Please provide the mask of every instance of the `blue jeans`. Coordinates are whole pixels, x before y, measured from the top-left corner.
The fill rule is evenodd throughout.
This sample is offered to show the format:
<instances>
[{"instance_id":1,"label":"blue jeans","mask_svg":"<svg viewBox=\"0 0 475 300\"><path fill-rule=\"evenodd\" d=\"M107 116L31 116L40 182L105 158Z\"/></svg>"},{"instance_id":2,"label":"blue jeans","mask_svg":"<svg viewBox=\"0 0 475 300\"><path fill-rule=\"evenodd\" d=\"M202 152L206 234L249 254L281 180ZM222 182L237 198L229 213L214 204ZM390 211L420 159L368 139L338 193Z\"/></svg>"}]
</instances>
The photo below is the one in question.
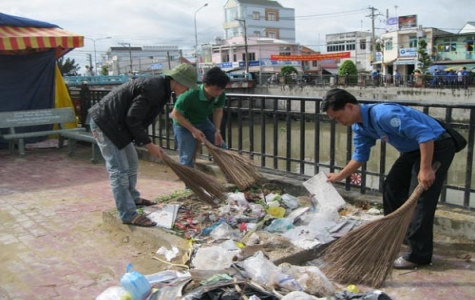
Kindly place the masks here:
<instances>
[{"instance_id":1,"label":"blue jeans","mask_svg":"<svg viewBox=\"0 0 475 300\"><path fill-rule=\"evenodd\" d=\"M128 144L125 148L119 150L113 143L91 119L90 125L91 131L97 142L105 162L108 173L114 199L120 218L124 223L130 222L138 214L136 210L137 208L135 203L140 201L140 193L136 190L138 163L138 155L133 143Z\"/></svg>"},{"instance_id":2,"label":"blue jeans","mask_svg":"<svg viewBox=\"0 0 475 300\"><path fill-rule=\"evenodd\" d=\"M193 168L194 162L194 155L196 150L196 146L197 140L193 136L191 132L186 128L174 123L173 125L175 137L179 154L179 160L180 164L187 165ZM213 123L208 119L206 121L200 124L194 126L205 134L207 140L214 144L215 142L215 135L216 129ZM228 148L224 140L220 147L223 148Z\"/></svg>"}]
</instances>

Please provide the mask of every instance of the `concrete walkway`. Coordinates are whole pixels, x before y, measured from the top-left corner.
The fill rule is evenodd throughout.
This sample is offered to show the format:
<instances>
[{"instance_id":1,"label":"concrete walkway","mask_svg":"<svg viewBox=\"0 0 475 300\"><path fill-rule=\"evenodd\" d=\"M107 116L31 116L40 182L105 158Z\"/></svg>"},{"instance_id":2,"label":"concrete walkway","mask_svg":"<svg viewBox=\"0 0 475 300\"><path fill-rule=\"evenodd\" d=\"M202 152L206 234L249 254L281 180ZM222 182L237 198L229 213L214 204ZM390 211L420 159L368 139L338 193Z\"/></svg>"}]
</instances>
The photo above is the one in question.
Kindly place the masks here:
<instances>
[{"instance_id":1,"label":"concrete walkway","mask_svg":"<svg viewBox=\"0 0 475 300\"><path fill-rule=\"evenodd\" d=\"M105 224L102 218L103 212L114 208L106 170L103 163L95 165L90 163L90 149L79 144L76 157L68 158L66 149L36 149L27 151L25 158L21 159L4 149L0 150L0 266L0 299L93 299L108 287L120 285L119 281L128 263L133 263L136 270L144 274L150 274L163 270L165 266L152 258L157 248L154 243L138 242L134 238L138 227L122 225L117 228ZM438 235L433 266L413 271L395 271L382 290L394 299L472 299L475 294L475 249L473 243ZM154 199L183 189L183 184L167 166L141 160L138 187L144 198ZM164 233L159 229L142 229L159 235Z\"/></svg>"}]
</instances>

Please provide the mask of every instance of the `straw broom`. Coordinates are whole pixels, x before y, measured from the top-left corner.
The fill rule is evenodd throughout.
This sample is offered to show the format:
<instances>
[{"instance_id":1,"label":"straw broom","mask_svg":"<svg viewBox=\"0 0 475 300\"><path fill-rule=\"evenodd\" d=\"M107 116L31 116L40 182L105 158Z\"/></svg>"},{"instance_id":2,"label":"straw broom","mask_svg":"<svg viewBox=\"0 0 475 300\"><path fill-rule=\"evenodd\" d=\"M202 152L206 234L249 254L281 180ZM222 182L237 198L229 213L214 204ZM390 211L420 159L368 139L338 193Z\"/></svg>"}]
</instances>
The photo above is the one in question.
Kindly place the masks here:
<instances>
[{"instance_id":1,"label":"straw broom","mask_svg":"<svg viewBox=\"0 0 475 300\"><path fill-rule=\"evenodd\" d=\"M241 190L245 190L255 183L263 179L262 175L257 170L253 162L249 159L239 154L216 146L207 140L206 139L205 144L210 154L212 155L213 159L223 172L227 178Z\"/></svg>"},{"instance_id":2,"label":"straw broom","mask_svg":"<svg viewBox=\"0 0 475 300\"><path fill-rule=\"evenodd\" d=\"M199 199L204 201L213 206L216 206L215 199L219 199L224 200L226 197L225 192L225 188L216 178L202 172L196 169L190 167L186 165L183 165L170 158L166 153L162 152L162 159L174 172L185 184L186 186L192 190Z\"/></svg>"},{"instance_id":3,"label":"straw broom","mask_svg":"<svg viewBox=\"0 0 475 300\"><path fill-rule=\"evenodd\" d=\"M365 284L376 288L380 287L392 270L393 266L393 262L397 256L407 232L407 230L412 219L417 202L424 189L420 183L415 189L409 198L400 208L388 215L380 219L365 224L350 232L332 244L323 251L323 257L324 265L322 269L327 276L332 279L345 284ZM440 164L435 162L432 168L436 171Z\"/></svg>"}]
</instances>

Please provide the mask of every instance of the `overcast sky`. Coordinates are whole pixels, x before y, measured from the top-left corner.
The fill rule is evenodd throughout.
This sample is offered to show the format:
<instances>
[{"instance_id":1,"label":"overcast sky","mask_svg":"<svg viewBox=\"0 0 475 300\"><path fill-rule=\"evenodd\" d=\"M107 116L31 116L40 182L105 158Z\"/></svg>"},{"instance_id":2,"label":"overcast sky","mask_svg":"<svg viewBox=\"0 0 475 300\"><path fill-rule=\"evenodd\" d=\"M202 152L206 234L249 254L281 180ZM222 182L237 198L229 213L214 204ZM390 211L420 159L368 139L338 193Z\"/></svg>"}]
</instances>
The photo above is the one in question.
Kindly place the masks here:
<instances>
[{"instance_id":1,"label":"overcast sky","mask_svg":"<svg viewBox=\"0 0 475 300\"><path fill-rule=\"evenodd\" d=\"M195 42L194 19L195 11L206 3L209 5L196 13L198 39L200 43L213 41L216 36L223 37L224 7L228 0L135 0L0 0L0 11L4 13L52 23L57 25L68 31L83 35L87 38L96 39L110 36L113 39L96 40L96 49L98 56L112 46L118 46L120 42L129 43L133 46L154 45L176 45L187 51L191 51ZM294 8L296 20L296 42L318 51L325 52L324 42L326 34L361 30L365 31L371 29L370 7L376 8L379 15L374 26L382 29L388 11L389 17L418 14L418 23L426 27L435 27L455 33L469 21L475 21L475 0L432 0L428 1L402 0L393 1L381 0L365 4L359 1L349 0L318 1L314 0L279 0L278 2L285 7ZM93 54L93 42L85 38L85 46L69 53L68 57L74 58L80 65L85 64L87 53Z\"/></svg>"}]
</instances>

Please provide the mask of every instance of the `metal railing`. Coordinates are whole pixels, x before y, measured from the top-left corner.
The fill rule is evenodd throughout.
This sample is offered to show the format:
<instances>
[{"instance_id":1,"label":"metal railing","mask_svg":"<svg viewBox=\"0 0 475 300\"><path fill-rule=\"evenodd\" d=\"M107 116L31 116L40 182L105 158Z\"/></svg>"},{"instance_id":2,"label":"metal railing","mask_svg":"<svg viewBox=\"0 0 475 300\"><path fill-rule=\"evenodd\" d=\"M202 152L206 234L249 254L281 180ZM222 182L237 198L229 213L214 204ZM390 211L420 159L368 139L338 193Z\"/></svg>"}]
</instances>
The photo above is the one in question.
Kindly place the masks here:
<instances>
[{"instance_id":1,"label":"metal railing","mask_svg":"<svg viewBox=\"0 0 475 300\"><path fill-rule=\"evenodd\" d=\"M353 142L351 129L337 124L320 111L321 98L246 94L227 94L227 101L224 118L221 130L230 149L251 157L262 170L304 180L322 171L332 172L341 170L351 158ZM411 106L435 117L443 119L454 128L458 129L467 138L468 144L464 150L456 155L457 162L452 164L447 181L441 195L441 202L469 209L475 208L475 204L471 199L475 192L472 173L475 125L475 105L449 105L438 103L399 101L395 103ZM371 191L380 192L387 172L393 160L398 154L393 147L386 147L386 143L378 141L372 152L370 160L353 176L342 183L347 190L356 189L363 194ZM169 114L174 105L170 102L157 118L155 125L151 127L150 134L153 142L166 149L176 150L172 125ZM109 92L105 90L91 90L91 100L83 101L84 105L92 105ZM362 99L361 103L371 103Z\"/></svg>"}]
</instances>

